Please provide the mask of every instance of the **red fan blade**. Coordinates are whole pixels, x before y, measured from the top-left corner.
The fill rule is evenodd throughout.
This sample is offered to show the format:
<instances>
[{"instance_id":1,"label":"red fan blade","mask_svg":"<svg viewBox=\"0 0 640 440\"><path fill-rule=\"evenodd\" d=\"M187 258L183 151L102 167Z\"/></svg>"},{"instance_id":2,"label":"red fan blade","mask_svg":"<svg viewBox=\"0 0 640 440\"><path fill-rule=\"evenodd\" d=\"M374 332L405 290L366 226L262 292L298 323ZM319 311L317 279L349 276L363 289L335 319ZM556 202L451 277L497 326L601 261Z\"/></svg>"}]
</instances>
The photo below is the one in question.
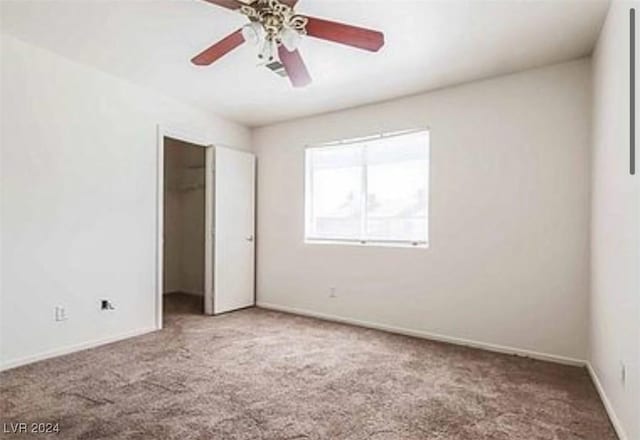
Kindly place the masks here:
<instances>
[{"instance_id":1,"label":"red fan blade","mask_svg":"<svg viewBox=\"0 0 640 440\"><path fill-rule=\"evenodd\" d=\"M238 9L244 4L236 0L203 0L215 5L234 10Z\"/></svg>"},{"instance_id":2,"label":"red fan blade","mask_svg":"<svg viewBox=\"0 0 640 440\"><path fill-rule=\"evenodd\" d=\"M245 41L241 29L239 29L229 35L208 48L190 60L192 63L200 66L213 64L212 63L239 46Z\"/></svg>"},{"instance_id":3,"label":"red fan blade","mask_svg":"<svg viewBox=\"0 0 640 440\"><path fill-rule=\"evenodd\" d=\"M291 52L286 49L282 44L278 49L280 60L291 82L294 87L303 87L311 83L311 78L298 50L295 50Z\"/></svg>"},{"instance_id":4,"label":"red fan blade","mask_svg":"<svg viewBox=\"0 0 640 440\"><path fill-rule=\"evenodd\" d=\"M349 25L317 18L313 17L307 17L308 21L306 28L307 34L314 37L331 41L342 44L351 46L369 51L376 52L384 45L384 34L381 32Z\"/></svg>"}]
</instances>

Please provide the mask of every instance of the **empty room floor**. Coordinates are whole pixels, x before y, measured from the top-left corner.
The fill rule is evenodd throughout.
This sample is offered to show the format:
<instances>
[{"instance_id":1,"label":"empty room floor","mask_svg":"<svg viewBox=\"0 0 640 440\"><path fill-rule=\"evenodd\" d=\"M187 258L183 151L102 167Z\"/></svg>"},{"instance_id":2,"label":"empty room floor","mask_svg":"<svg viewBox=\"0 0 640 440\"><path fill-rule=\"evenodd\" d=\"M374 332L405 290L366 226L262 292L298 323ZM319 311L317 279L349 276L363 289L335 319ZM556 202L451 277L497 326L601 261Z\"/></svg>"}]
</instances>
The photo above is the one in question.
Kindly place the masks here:
<instances>
[{"instance_id":1,"label":"empty room floor","mask_svg":"<svg viewBox=\"0 0 640 440\"><path fill-rule=\"evenodd\" d=\"M3 422L60 422L58 438L203 439L439 439L453 440L508 439L608 440L617 438L585 369L499 354L254 308L215 317L198 315L198 305L187 295L171 295L166 302L165 328L161 331L0 373L0 412Z\"/></svg>"}]
</instances>

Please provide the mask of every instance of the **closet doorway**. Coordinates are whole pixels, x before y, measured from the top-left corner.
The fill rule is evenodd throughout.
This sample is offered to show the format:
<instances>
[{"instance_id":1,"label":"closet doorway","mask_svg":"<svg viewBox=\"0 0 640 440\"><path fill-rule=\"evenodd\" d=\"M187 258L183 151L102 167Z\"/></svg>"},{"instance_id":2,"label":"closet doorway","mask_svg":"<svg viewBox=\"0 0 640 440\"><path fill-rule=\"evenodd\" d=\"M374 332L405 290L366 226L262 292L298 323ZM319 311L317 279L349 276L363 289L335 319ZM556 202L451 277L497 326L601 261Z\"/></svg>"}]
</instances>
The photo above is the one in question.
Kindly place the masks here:
<instances>
[{"instance_id":1,"label":"closet doorway","mask_svg":"<svg viewBox=\"0 0 640 440\"><path fill-rule=\"evenodd\" d=\"M159 131L158 190L158 287L156 307L158 329L162 327L163 310L179 313L201 313L213 315L255 305L255 155L229 148L190 142Z\"/></svg>"},{"instance_id":2,"label":"closet doorway","mask_svg":"<svg viewBox=\"0 0 640 440\"><path fill-rule=\"evenodd\" d=\"M205 162L206 148L171 138L165 138L164 147L164 179L163 266L163 303L166 309L178 311L204 313L205 297Z\"/></svg>"}]
</instances>

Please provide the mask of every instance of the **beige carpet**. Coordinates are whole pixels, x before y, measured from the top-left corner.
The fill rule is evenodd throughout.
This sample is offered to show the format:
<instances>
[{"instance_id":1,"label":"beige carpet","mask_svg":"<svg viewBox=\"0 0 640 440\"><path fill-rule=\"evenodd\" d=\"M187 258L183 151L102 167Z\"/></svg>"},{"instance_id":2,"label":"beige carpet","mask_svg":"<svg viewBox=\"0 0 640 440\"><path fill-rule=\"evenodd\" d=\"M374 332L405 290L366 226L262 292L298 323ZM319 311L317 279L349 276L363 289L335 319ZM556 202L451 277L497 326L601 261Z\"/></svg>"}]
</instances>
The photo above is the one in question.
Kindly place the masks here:
<instances>
[{"instance_id":1,"label":"beige carpet","mask_svg":"<svg viewBox=\"0 0 640 440\"><path fill-rule=\"evenodd\" d=\"M607 440L616 438L585 369L524 359L253 308L216 317L197 316L187 298L176 294L169 302L165 330L147 335L0 373L0 424L20 421L59 422L61 431L54 439L297 439L516 440ZM48 438L45 434L15 438Z\"/></svg>"}]
</instances>

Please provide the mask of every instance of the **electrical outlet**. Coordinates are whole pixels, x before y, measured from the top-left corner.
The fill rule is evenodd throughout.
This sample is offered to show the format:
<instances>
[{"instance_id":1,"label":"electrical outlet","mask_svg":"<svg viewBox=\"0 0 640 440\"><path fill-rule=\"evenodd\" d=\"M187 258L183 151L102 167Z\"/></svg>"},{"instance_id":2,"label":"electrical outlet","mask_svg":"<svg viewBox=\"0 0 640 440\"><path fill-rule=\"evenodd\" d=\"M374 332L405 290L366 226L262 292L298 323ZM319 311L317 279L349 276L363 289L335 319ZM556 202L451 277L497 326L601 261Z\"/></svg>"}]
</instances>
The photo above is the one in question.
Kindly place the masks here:
<instances>
[{"instance_id":1,"label":"electrical outlet","mask_svg":"<svg viewBox=\"0 0 640 440\"><path fill-rule=\"evenodd\" d=\"M334 286L330 287L329 288L329 297L331 298L335 298L337 297L336 292L336 287L332 287Z\"/></svg>"},{"instance_id":2,"label":"electrical outlet","mask_svg":"<svg viewBox=\"0 0 640 440\"><path fill-rule=\"evenodd\" d=\"M620 380L623 386L625 385L626 381L626 366L624 362L622 361L620 361Z\"/></svg>"},{"instance_id":3,"label":"electrical outlet","mask_svg":"<svg viewBox=\"0 0 640 440\"><path fill-rule=\"evenodd\" d=\"M66 310L63 306L55 306L54 311L54 318L56 322L66 321L68 318Z\"/></svg>"},{"instance_id":4,"label":"electrical outlet","mask_svg":"<svg viewBox=\"0 0 640 440\"><path fill-rule=\"evenodd\" d=\"M103 299L102 301L101 299L101 307L100 307L102 311L106 311L115 310L115 308L111 302L111 301Z\"/></svg>"}]
</instances>

